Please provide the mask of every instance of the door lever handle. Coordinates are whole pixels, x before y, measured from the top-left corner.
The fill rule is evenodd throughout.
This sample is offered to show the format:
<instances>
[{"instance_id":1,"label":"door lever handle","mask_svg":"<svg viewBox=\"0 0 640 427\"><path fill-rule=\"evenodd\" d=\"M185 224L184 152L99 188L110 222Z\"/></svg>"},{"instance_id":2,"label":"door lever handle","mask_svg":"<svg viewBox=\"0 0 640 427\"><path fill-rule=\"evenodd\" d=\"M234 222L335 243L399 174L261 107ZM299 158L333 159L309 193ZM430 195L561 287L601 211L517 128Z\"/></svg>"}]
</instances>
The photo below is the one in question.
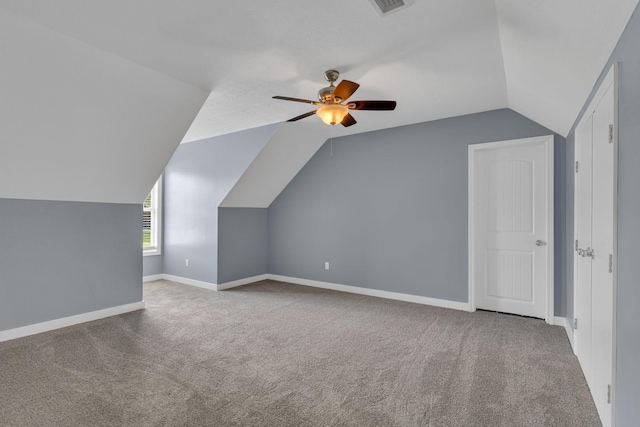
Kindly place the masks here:
<instances>
[{"instance_id":1,"label":"door lever handle","mask_svg":"<svg viewBox=\"0 0 640 427\"><path fill-rule=\"evenodd\" d=\"M586 249L578 248L577 251L578 255L582 257L588 257L594 259L595 257L595 253L593 249L589 247Z\"/></svg>"},{"instance_id":2,"label":"door lever handle","mask_svg":"<svg viewBox=\"0 0 640 427\"><path fill-rule=\"evenodd\" d=\"M536 240L535 244L537 245L535 246L545 246L546 244L547 243L541 240Z\"/></svg>"}]
</instances>

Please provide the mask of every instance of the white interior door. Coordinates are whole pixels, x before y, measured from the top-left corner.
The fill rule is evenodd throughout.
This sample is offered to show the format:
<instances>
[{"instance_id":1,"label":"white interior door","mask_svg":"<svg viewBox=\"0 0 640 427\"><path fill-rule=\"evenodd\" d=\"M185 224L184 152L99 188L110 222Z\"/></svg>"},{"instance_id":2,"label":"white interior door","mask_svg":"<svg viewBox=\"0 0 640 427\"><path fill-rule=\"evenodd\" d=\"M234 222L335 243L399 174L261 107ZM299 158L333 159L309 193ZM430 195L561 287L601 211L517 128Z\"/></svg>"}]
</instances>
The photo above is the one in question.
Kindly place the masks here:
<instances>
[{"instance_id":1,"label":"white interior door","mask_svg":"<svg viewBox=\"0 0 640 427\"><path fill-rule=\"evenodd\" d=\"M470 214L470 277L474 308L518 314L551 320L550 291L552 284L553 223L552 206L553 137L539 137L506 142L474 145L470 147L470 177L471 181Z\"/></svg>"},{"instance_id":2,"label":"white interior door","mask_svg":"<svg viewBox=\"0 0 640 427\"><path fill-rule=\"evenodd\" d=\"M614 347L613 343L615 246L615 95L614 69L606 78L576 132L576 156L578 163L576 178L575 230L577 242L575 258L575 300L574 309L578 327L574 331L575 350L588 383L603 426L612 426L612 392L614 365L613 355Z\"/></svg>"},{"instance_id":3,"label":"white interior door","mask_svg":"<svg viewBox=\"0 0 640 427\"><path fill-rule=\"evenodd\" d=\"M574 279L580 292L576 292L574 308L576 333L579 344L576 348L576 354L589 384L591 376L591 335L592 293L591 258L586 256L585 251L591 250L592 246L591 232L592 228L592 154L593 118L589 117L576 131L576 143L575 154L576 158L575 201L575 237L577 242L575 246L575 270Z\"/></svg>"}]
</instances>

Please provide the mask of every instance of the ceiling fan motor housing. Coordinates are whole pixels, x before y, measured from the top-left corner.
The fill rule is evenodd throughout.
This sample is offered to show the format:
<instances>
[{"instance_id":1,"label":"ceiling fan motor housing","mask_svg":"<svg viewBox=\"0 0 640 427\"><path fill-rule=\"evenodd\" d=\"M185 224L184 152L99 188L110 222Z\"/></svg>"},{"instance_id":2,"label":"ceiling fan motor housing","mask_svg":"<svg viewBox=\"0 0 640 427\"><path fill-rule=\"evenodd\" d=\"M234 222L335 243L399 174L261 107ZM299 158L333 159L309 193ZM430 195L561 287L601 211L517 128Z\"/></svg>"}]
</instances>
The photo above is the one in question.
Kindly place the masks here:
<instances>
[{"instance_id":1,"label":"ceiling fan motor housing","mask_svg":"<svg viewBox=\"0 0 640 427\"><path fill-rule=\"evenodd\" d=\"M323 88L318 91L318 97L319 101L324 102L329 102L333 100L333 94L335 87L332 82L330 86Z\"/></svg>"},{"instance_id":2,"label":"ceiling fan motor housing","mask_svg":"<svg viewBox=\"0 0 640 427\"><path fill-rule=\"evenodd\" d=\"M327 87L323 88L318 91L318 97L319 101L326 103L326 102L330 102L334 101L333 93L335 88L334 84L339 77L339 71L331 69L326 71L325 71L324 75L326 80L331 84ZM340 100L337 101L340 102Z\"/></svg>"}]
</instances>

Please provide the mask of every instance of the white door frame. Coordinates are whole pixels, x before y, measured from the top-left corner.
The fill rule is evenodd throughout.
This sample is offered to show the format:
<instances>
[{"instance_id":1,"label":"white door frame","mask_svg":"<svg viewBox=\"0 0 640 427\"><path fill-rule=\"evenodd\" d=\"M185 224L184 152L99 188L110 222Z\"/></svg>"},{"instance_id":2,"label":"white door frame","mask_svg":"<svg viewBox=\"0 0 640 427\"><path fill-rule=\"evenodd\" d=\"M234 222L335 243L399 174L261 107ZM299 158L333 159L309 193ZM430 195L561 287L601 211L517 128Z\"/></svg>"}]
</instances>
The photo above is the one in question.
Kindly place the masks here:
<instances>
[{"instance_id":1,"label":"white door frame","mask_svg":"<svg viewBox=\"0 0 640 427\"><path fill-rule=\"evenodd\" d=\"M547 193L547 214L548 218L547 255L548 272L546 295L545 321L549 324L554 324L554 207L554 135L543 136L469 145L468 150L468 261L469 303L470 311L476 311L476 306L474 293L476 288L474 267L475 255L474 247L476 243L474 239L474 217L475 213L473 204L475 181L474 177L475 173L474 168L478 151L543 143L545 147L545 161Z\"/></svg>"},{"instance_id":2,"label":"white door frame","mask_svg":"<svg viewBox=\"0 0 640 427\"><path fill-rule=\"evenodd\" d=\"M613 170L614 178L613 237L612 277L613 285L613 308L612 339L613 343L612 354L611 415L611 425L616 426L615 412L616 396L616 378L617 366L616 362L617 332L616 320L617 316L617 260L618 238L618 152L619 148L618 139L618 101L619 97L618 74L618 63L614 63L603 80L595 95L581 117L575 129L582 127L596 109L609 87L613 84L614 94L614 130L613 134L614 154ZM577 296L575 279L577 276L577 252L573 250L573 265L574 279L573 298L574 318ZM576 216L575 208L577 201L576 183L574 174L574 209L573 216L574 220L573 239L574 244L577 233ZM573 348L576 355L579 344L579 336L573 333ZM578 142L576 134L575 146ZM569 322L573 325L573 319Z\"/></svg>"}]
</instances>

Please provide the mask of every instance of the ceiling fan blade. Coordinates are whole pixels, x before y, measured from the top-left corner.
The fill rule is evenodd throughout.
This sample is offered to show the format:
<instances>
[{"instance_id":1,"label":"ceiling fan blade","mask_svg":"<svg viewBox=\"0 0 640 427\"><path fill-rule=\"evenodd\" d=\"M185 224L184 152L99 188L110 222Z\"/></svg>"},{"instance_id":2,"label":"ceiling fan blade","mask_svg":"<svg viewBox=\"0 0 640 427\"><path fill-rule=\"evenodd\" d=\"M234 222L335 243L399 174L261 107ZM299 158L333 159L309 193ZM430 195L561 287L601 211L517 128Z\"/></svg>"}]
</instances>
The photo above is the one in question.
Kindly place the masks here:
<instances>
[{"instance_id":1,"label":"ceiling fan blade","mask_svg":"<svg viewBox=\"0 0 640 427\"><path fill-rule=\"evenodd\" d=\"M347 114L344 118L341 123L344 127L348 127L353 125L357 123L353 116L351 114Z\"/></svg>"},{"instance_id":2,"label":"ceiling fan blade","mask_svg":"<svg viewBox=\"0 0 640 427\"><path fill-rule=\"evenodd\" d=\"M315 114L316 112L316 110L314 110L298 116L297 116L286 121L289 122L294 122L310 116Z\"/></svg>"},{"instance_id":3,"label":"ceiling fan blade","mask_svg":"<svg viewBox=\"0 0 640 427\"><path fill-rule=\"evenodd\" d=\"M353 101L348 103L348 107L353 110L374 110L383 111L394 110L396 106L396 101L390 101L368 100L362 101Z\"/></svg>"},{"instance_id":4,"label":"ceiling fan blade","mask_svg":"<svg viewBox=\"0 0 640 427\"><path fill-rule=\"evenodd\" d=\"M360 84L350 81L346 80L342 80L335 88L333 94L334 98L340 98L341 101L344 101L350 97L358 88Z\"/></svg>"},{"instance_id":5,"label":"ceiling fan blade","mask_svg":"<svg viewBox=\"0 0 640 427\"><path fill-rule=\"evenodd\" d=\"M280 96L274 96L271 98L282 100L292 101L306 103L316 105L320 104L316 101L309 100L297 98L288 97Z\"/></svg>"}]
</instances>

